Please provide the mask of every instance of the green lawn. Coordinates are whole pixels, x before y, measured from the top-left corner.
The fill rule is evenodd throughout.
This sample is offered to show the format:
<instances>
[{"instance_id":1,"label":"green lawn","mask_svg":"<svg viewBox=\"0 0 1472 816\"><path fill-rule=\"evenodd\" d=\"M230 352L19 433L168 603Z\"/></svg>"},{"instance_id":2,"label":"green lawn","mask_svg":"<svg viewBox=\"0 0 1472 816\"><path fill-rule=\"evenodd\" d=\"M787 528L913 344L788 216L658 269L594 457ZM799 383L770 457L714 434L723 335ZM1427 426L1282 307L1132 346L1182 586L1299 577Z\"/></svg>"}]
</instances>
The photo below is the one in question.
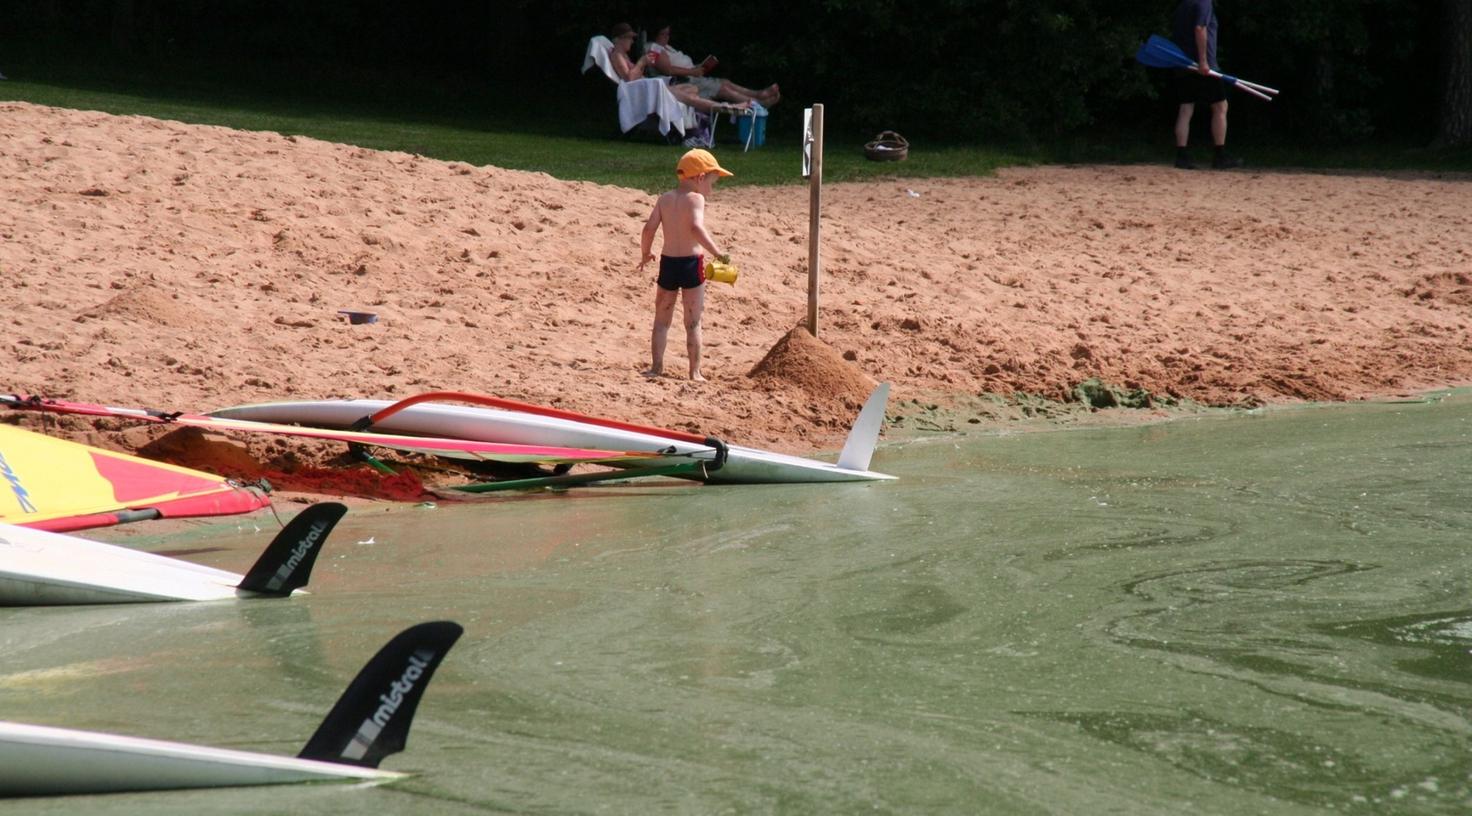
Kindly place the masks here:
<instances>
[{"instance_id":1,"label":"green lawn","mask_svg":"<svg viewBox=\"0 0 1472 816\"><path fill-rule=\"evenodd\" d=\"M541 116L495 116L472 110L458 114L440 110L372 109L361 104L316 106L288 99L276 100L221 93L210 99L154 93L82 88L13 80L0 83L0 99L122 114L137 114L192 123L295 134L377 149L405 151L440 159L544 172L556 177L622 185L652 191L666 187L681 149L649 140L622 137L616 131L616 110L610 85L605 111L593 122L585 112L560 121ZM902 163L875 163L864 158L862 144L827 143L824 155L824 179L830 181L909 177L982 175L1002 166L1036 161L1021 152L961 146L924 149ZM769 184L800 183L801 147L797 135L770 134L765 145L745 153L735 141L736 127L723 119L718 126L718 155L743 183Z\"/></svg>"},{"instance_id":2,"label":"green lawn","mask_svg":"<svg viewBox=\"0 0 1472 816\"><path fill-rule=\"evenodd\" d=\"M301 135L376 149L405 151L445 160L545 172L559 178L596 181L652 191L667 187L679 148L618 135L612 89L590 85L557 106L491 99L472 90L416 94L408 83L387 87L381 95L369 96L360 84L349 93L337 93L330 82L318 88L309 80L288 88L280 82L246 88L196 80L171 81L50 71L32 79L8 66L11 79L0 83L0 99ZM872 180L889 178L986 175L1003 166L1044 163L1165 163L1171 156L1153 129L1148 136L1129 134L1073 138L1044 146L913 145L907 162L882 164L864 159L861 139L829 136L823 157L826 181ZM1472 171L1472 150L1449 154L1404 147L1376 146L1331 150L1255 145L1247 150L1252 168L1287 167ZM799 108L774 116L765 146L745 153L733 142L718 143L716 153L738 176L731 184L800 184ZM736 126L721 122L717 137L735 139Z\"/></svg>"}]
</instances>

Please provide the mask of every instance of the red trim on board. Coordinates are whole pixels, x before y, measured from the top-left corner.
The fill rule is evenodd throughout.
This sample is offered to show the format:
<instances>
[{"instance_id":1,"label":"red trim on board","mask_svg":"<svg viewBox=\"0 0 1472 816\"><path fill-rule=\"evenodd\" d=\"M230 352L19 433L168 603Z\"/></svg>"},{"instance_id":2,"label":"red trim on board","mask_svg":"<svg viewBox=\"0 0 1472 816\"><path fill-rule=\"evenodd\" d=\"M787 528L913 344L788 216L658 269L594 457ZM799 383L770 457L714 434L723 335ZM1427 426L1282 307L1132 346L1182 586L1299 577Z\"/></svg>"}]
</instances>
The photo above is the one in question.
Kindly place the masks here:
<instances>
[{"instance_id":1,"label":"red trim on board","mask_svg":"<svg viewBox=\"0 0 1472 816\"><path fill-rule=\"evenodd\" d=\"M549 417L564 419L616 429L641 433L671 439L708 445L707 437L697 434L634 424L605 418L596 417L559 409L544 407L496 397L459 392L429 392L398 401L369 416L370 426L387 418L410 406L424 402L447 401L458 401Z\"/></svg>"},{"instance_id":2,"label":"red trim on board","mask_svg":"<svg viewBox=\"0 0 1472 816\"><path fill-rule=\"evenodd\" d=\"M18 410L33 410L51 413L127 418L156 423L167 422L163 417L149 414L143 411L137 411L102 405L74 402L41 397L34 395L0 395L6 407Z\"/></svg>"}]
</instances>

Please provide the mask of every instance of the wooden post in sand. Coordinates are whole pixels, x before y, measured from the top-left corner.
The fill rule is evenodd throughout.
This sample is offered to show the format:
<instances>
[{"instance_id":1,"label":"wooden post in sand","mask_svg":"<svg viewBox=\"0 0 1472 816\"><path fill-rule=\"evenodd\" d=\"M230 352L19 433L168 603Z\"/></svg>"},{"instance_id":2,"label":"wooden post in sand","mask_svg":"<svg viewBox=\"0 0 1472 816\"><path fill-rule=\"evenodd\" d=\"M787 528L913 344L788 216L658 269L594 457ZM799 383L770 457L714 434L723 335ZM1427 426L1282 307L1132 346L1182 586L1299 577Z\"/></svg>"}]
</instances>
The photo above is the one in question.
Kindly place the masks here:
<instances>
[{"instance_id":1,"label":"wooden post in sand","mask_svg":"<svg viewBox=\"0 0 1472 816\"><path fill-rule=\"evenodd\" d=\"M804 174L810 178L810 205L807 327L813 336L818 337L818 318L820 259L819 244L819 222L821 205L823 126L823 104L815 104L806 112L808 121L805 135Z\"/></svg>"}]
</instances>

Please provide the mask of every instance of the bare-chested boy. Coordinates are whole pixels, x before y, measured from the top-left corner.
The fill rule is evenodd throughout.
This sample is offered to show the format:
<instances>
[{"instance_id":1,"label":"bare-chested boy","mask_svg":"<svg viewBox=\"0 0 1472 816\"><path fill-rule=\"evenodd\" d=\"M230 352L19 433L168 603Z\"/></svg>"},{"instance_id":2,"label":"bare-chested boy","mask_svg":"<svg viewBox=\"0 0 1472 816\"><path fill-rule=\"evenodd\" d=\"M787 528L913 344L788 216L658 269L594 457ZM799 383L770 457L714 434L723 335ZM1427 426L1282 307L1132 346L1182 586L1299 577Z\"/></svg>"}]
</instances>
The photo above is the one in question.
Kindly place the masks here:
<instances>
[{"instance_id":1,"label":"bare-chested boy","mask_svg":"<svg viewBox=\"0 0 1472 816\"><path fill-rule=\"evenodd\" d=\"M694 148L683 155L677 165L678 187L659 197L642 231L640 271L654 258L652 247L655 233L663 226L663 239L656 293L655 314L651 340L652 366L644 375L654 377L662 375L664 352L677 294L681 294L691 380L705 380L700 372L701 350L701 320L704 304L704 259L697 251L702 248L723 262L728 262L704 226L703 216L705 198L720 177L734 175L721 167L711 152Z\"/></svg>"}]
</instances>

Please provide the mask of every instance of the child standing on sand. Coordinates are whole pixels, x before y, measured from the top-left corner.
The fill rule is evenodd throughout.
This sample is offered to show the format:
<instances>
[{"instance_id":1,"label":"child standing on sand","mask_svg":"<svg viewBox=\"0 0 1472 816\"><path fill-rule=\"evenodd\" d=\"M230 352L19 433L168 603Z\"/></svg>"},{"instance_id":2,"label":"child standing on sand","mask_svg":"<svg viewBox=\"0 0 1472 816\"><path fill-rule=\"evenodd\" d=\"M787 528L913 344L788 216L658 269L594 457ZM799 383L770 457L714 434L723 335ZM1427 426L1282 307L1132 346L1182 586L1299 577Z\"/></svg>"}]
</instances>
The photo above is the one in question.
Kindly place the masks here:
<instances>
[{"instance_id":1,"label":"child standing on sand","mask_svg":"<svg viewBox=\"0 0 1472 816\"><path fill-rule=\"evenodd\" d=\"M701 247L723 263L729 262L705 228L703 218L705 200L720 177L734 175L721 167L711 153L702 149L693 149L684 154L677 163L678 187L659 197L642 231L640 271L654 258L652 247L655 233L663 226L663 233L651 344L652 364L644 376L657 377L662 374L664 352L677 294L681 294L691 381L704 381L700 372L701 350L701 320L704 304L704 258L696 251Z\"/></svg>"}]
</instances>

